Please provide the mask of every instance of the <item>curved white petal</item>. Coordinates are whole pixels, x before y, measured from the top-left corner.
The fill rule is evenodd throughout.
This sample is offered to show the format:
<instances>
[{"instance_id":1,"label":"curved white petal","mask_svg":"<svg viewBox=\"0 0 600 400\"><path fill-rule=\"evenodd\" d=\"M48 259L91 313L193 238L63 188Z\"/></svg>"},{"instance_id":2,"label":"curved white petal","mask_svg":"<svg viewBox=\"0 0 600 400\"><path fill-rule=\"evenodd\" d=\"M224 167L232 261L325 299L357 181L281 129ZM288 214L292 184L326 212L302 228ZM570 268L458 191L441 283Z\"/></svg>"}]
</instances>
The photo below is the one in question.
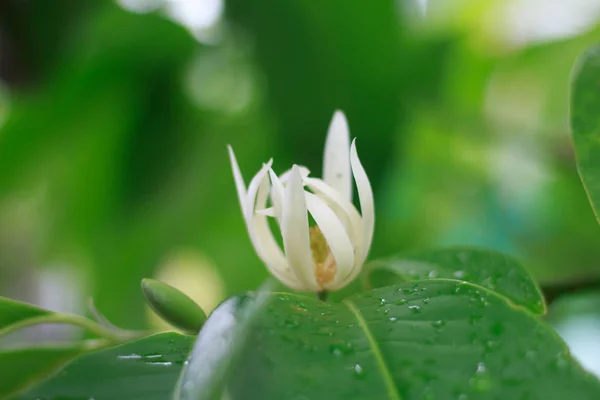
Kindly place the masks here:
<instances>
[{"instance_id":1,"label":"curved white petal","mask_svg":"<svg viewBox=\"0 0 600 400\"><path fill-rule=\"evenodd\" d=\"M273 205L274 213L273 217L281 218L282 214L282 208L284 192L284 188L282 182L277 176L272 169L269 169L269 173L271 181L272 186L271 193L271 200Z\"/></svg>"},{"instance_id":2,"label":"curved white petal","mask_svg":"<svg viewBox=\"0 0 600 400\"><path fill-rule=\"evenodd\" d=\"M260 185L266 176L268 170L272 164L272 159L267 162L252 179L249 184L246 196L243 202L243 214L246 221L248 224L251 219L254 212L257 207L255 207L256 197Z\"/></svg>"},{"instance_id":3,"label":"curved white petal","mask_svg":"<svg viewBox=\"0 0 600 400\"><path fill-rule=\"evenodd\" d=\"M338 191L346 200L351 201L352 195L352 182L349 150L350 146L350 140L348 123L343 111L336 110L329 127L325 145L323 168L323 180L330 186Z\"/></svg>"},{"instance_id":4,"label":"curved white petal","mask_svg":"<svg viewBox=\"0 0 600 400\"><path fill-rule=\"evenodd\" d=\"M234 177L234 180L238 197L243 214L244 212L244 200L246 196L246 190L243 178L238 164L235 155L231 146L227 145L229 155Z\"/></svg>"},{"instance_id":5,"label":"curved white petal","mask_svg":"<svg viewBox=\"0 0 600 400\"><path fill-rule=\"evenodd\" d=\"M276 212L274 207L269 207L271 208L262 209L258 209L257 208L256 213L267 216L272 217L276 217L278 216Z\"/></svg>"},{"instance_id":6,"label":"curved white petal","mask_svg":"<svg viewBox=\"0 0 600 400\"><path fill-rule=\"evenodd\" d=\"M292 169L287 169L284 173L280 174L279 178L281 182L285 184L288 180L291 173ZM298 166L300 165L296 166L299 168L300 174L302 178L309 176L310 172L310 170L303 166Z\"/></svg>"},{"instance_id":7,"label":"curved white petal","mask_svg":"<svg viewBox=\"0 0 600 400\"><path fill-rule=\"evenodd\" d=\"M368 177L358 157L356 149L355 140L353 140L351 145L350 156L352 172L355 180L359 196L363 226L362 233L363 233L359 263L361 267L368 254L371 245L374 229L374 225L375 219L373 193Z\"/></svg>"},{"instance_id":8,"label":"curved white petal","mask_svg":"<svg viewBox=\"0 0 600 400\"><path fill-rule=\"evenodd\" d=\"M337 287L342 280L349 275L354 265L354 250L351 242L341 221L328 205L322 199L311 193L305 192L307 207L326 240L332 253L337 265L336 275L332 281L324 285L325 290L333 287Z\"/></svg>"},{"instance_id":9,"label":"curved white petal","mask_svg":"<svg viewBox=\"0 0 600 400\"><path fill-rule=\"evenodd\" d=\"M363 229L361 217L356 208L353 204L342 197L337 190L335 190L321 180L316 178L305 178L304 181L307 187L316 193L322 195L334 210L338 216L342 217L337 211L340 210L344 213L342 221L346 221L347 231L355 247L355 253L358 248L361 248L362 234L362 229Z\"/></svg>"},{"instance_id":10,"label":"curved white petal","mask_svg":"<svg viewBox=\"0 0 600 400\"><path fill-rule=\"evenodd\" d=\"M308 218L303 186L299 166L293 165L284 193L281 227L285 252L286 257L298 280L304 284L304 290L309 290L316 291L320 289L313 272L313 267L312 254L310 248Z\"/></svg>"},{"instance_id":11,"label":"curved white petal","mask_svg":"<svg viewBox=\"0 0 600 400\"><path fill-rule=\"evenodd\" d=\"M267 172L270 167L271 161L262 168L252 180L248 188L248 192L244 204L245 208L244 213L248 231L251 241L257 254L274 276L286 285L300 291L302 287L289 267L285 256L276 241L268 225L267 217L254 212L256 208L264 208L269 190L269 181L267 176Z\"/></svg>"}]
</instances>

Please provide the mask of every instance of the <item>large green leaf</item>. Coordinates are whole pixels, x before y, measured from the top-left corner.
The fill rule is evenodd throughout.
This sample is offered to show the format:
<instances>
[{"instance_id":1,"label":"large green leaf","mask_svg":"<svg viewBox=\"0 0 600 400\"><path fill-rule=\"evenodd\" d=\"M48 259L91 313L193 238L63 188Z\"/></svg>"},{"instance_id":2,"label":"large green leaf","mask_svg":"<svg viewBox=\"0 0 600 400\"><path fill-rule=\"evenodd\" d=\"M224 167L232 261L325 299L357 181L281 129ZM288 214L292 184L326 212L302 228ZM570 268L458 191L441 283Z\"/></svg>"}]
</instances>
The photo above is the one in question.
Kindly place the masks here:
<instances>
[{"instance_id":1,"label":"large green leaf","mask_svg":"<svg viewBox=\"0 0 600 400\"><path fill-rule=\"evenodd\" d=\"M246 307L239 299L230 299L213 312L201 332L188 368L196 373L184 375L181 385L194 387L195 380L214 381L225 378L224 386L230 399L470 399L600 399L600 383L580 367L571 357L566 346L551 328L527 310L513 305L503 297L481 286L442 279L431 280L382 288L353 296L338 304L325 303L309 297L287 294L274 294L262 312L255 314L251 330L235 333L234 322L242 317L233 309ZM246 342L236 358L229 355L231 369L227 375L206 361L220 352L242 338ZM196 390L179 398L189 400L220 398L215 386L196 385Z\"/></svg>"},{"instance_id":2,"label":"large green leaf","mask_svg":"<svg viewBox=\"0 0 600 400\"><path fill-rule=\"evenodd\" d=\"M138 333L109 329L104 327L96 322L80 316L53 312L30 304L0 297L0 337L17 331L28 326L46 323L53 323L70 324L84 328L104 339L90 340L76 344L49 346L4 350L0 352L0 399L4 399L16 392L31 386L44 379L56 369L78 355L129 339Z\"/></svg>"},{"instance_id":3,"label":"large green leaf","mask_svg":"<svg viewBox=\"0 0 600 400\"><path fill-rule=\"evenodd\" d=\"M34 384L39 380L43 379L69 360L85 351L84 345L75 345L73 346L64 346L36 348L17 349L3 352L0 352L0 378L0 399L6 399L11 395L29 386Z\"/></svg>"},{"instance_id":4,"label":"large green leaf","mask_svg":"<svg viewBox=\"0 0 600 400\"><path fill-rule=\"evenodd\" d=\"M168 332L155 335L81 356L73 360L63 369L40 385L15 397L14 400L28 400L43 399L48 400L73 399L118 400L164 400L169 398L175 386L181 369L185 362L193 342L193 337Z\"/></svg>"},{"instance_id":5,"label":"large green leaf","mask_svg":"<svg viewBox=\"0 0 600 400\"><path fill-rule=\"evenodd\" d=\"M571 91L571 127L579 173L597 218L600 222L600 88L600 45L596 45L582 54L578 60L572 74Z\"/></svg>"},{"instance_id":6,"label":"large green leaf","mask_svg":"<svg viewBox=\"0 0 600 400\"><path fill-rule=\"evenodd\" d=\"M443 278L474 283L503 295L514 303L525 307L537 314L544 314L546 310L543 295L527 270L513 258L505 254L487 250L469 247L454 247L450 248L418 252L400 255L394 258L373 262L368 265L365 276L371 286L378 287L385 286L395 283L436 278Z\"/></svg>"},{"instance_id":7,"label":"large green leaf","mask_svg":"<svg viewBox=\"0 0 600 400\"><path fill-rule=\"evenodd\" d=\"M0 330L9 326L31 318L33 318L52 315L52 311L45 310L33 305L2 297L0 297Z\"/></svg>"},{"instance_id":8,"label":"large green leaf","mask_svg":"<svg viewBox=\"0 0 600 400\"><path fill-rule=\"evenodd\" d=\"M78 315L63 313L49 311L30 304L21 302L3 297L0 297L0 337L29 326L40 324L71 324L86 329L94 335L111 341L115 344L119 343L139 337L140 333L114 329L113 327L106 327L95 321Z\"/></svg>"}]
</instances>

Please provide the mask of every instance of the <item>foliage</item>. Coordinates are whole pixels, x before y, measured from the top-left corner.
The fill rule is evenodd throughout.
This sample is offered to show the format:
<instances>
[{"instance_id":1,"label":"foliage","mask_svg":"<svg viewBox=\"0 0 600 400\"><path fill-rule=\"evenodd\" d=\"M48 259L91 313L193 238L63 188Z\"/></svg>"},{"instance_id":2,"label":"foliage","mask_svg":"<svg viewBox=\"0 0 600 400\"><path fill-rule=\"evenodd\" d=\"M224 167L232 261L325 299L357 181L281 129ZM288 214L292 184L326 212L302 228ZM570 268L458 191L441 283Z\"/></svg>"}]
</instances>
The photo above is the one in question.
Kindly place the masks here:
<instances>
[{"instance_id":1,"label":"foliage","mask_svg":"<svg viewBox=\"0 0 600 400\"><path fill-rule=\"evenodd\" d=\"M597 45L584 52L574 66L569 94L566 79L577 54L600 39L600 29L593 27L558 41L504 45L500 37L489 37L483 26L497 5L456 7L451 21L437 20L434 5L429 20L391 0L369 3L285 1L228 1L219 41L198 43L190 33L157 11L138 16L111 2L58 0L51 6L41 1L35 7L0 4L0 51L4 51L4 32L16 54L0 60L0 75L11 96L0 91L0 290L31 303L38 299L15 283L25 281L32 284L56 263L66 263L86 277L70 284L93 296L103 314L92 308L93 319L0 296L0 399L263 399L527 399L600 399L600 382L580 365L546 319L548 304L543 295L546 284L599 276L600 235L584 193L598 216L600 208L600 51ZM224 145L234 142L243 171L274 154L276 167L301 160L313 171L321 162L322 126L337 107L347 112L353 136L358 136L377 202L377 225L371 259L355 283L324 302L309 294L261 286L267 273L250 249L235 197ZM158 276L180 245L201 255L191 268L215 273L222 290L211 300L222 303L214 310L165 281L144 279L141 293L134 291L143 276ZM66 341L15 345L29 329L48 324L68 325L85 332ZM146 317L150 308L169 330L149 329ZM568 111L579 177L564 124ZM196 292L211 292L201 279Z\"/></svg>"}]
</instances>

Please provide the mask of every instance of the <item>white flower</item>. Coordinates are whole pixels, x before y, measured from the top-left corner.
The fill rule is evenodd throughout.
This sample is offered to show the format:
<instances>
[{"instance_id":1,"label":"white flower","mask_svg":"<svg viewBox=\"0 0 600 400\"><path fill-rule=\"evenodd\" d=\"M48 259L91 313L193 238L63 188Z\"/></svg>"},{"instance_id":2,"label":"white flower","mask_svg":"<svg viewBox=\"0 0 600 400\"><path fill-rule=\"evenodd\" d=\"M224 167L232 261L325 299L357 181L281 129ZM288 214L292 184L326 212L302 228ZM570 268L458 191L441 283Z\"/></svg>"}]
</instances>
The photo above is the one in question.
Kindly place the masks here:
<instances>
[{"instance_id":1,"label":"white flower","mask_svg":"<svg viewBox=\"0 0 600 400\"><path fill-rule=\"evenodd\" d=\"M251 241L258 255L273 275L286 285L297 290L316 292L338 290L352 281L360 272L370 249L374 228L374 206L372 190L366 173L358 157L354 140L350 145L348 123L342 111L336 111L330 124L325 145L323 179L311 178L307 168L295 165L278 177L271 168L272 160L266 163L246 187L231 146L228 146L238 197ZM283 251L279 246L268 224L267 217L276 217L283 240ZM352 203L352 175L357 186L361 210L361 215ZM308 212L315 222L315 226L309 226ZM272 207L266 208L268 197Z\"/></svg>"}]
</instances>

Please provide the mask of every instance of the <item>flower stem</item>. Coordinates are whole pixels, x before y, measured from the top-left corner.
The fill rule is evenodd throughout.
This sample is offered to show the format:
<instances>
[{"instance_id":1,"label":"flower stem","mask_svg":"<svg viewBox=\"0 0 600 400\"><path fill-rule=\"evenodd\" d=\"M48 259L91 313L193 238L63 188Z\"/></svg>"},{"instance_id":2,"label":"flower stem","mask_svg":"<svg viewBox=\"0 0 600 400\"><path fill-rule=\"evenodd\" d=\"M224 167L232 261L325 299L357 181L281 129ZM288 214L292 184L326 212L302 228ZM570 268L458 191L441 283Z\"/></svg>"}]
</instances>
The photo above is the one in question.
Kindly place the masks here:
<instances>
[{"instance_id":1,"label":"flower stem","mask_svg":"<svg viewBox=\"0 0 600 400\"><path fill-rule=\"evenodd\" d=\"M317 298L322 301L325 302L327 301L328 296L328 292L324 290L323 291L317 292Z\"/></svg>"}]
</instances>

